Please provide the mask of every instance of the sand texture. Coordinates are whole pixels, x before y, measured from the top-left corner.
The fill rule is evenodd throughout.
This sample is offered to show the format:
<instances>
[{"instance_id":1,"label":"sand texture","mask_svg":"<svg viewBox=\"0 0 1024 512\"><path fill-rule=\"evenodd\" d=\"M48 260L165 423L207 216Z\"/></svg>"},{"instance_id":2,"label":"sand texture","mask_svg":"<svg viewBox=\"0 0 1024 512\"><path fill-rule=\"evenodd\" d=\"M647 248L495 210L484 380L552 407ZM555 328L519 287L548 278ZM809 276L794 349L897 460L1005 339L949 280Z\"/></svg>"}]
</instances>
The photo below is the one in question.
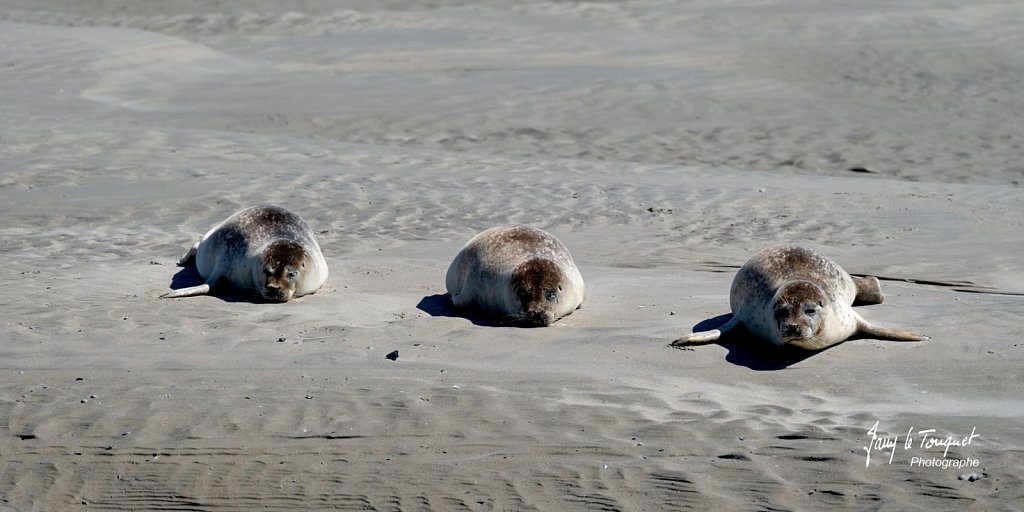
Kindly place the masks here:
<instances>
[{"instance_id":1,"label":"sand texture","mask_svg":"<svg viewBox=\"0 0 1024 512\"><path fill-rule=\"evenodd\" d=\"M0 306L0 511L113 510L923 510L1020 510L1024 503L1024 34L1024 6L1017 2L695 2L327 1L0 0L0 277L7 287ZM785 241L820 249L851 273L878 275L887 301L857 309L870 322L929 334L922 344L856 339L816 354L778 354L745 342L673 350L670 340L724 321L734 271L758 249ZM473 234L507 222L534 225L562 239L588 283L585 306L547 329L497 327L458 315L444 296L444 274L452 257ZM276 203L300 213L315 231L332 273L320 292L285 304L264 304L229 295L160 300L160 293L198 281L175 262L208 228L245 206ZM913 466L911 458L979 461L976 468ZM865 450L874 433L899 439L890 464L889 449ZM965 446L919 446L926 436L961 439L976 434Z\"/></svg>"}]
</instances>

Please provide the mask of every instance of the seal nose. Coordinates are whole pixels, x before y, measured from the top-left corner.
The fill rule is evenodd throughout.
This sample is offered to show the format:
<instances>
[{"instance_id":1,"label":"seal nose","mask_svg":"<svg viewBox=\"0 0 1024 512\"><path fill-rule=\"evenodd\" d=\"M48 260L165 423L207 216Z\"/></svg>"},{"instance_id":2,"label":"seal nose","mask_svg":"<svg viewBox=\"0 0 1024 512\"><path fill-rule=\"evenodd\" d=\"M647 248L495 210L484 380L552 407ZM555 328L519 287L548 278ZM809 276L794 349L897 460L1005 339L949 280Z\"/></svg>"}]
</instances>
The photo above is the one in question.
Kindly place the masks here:
<instances>
[{"instance_id":1,"label":"seal nose","mask_svg":"<svg viewBox=\"0 0 1024 512\"><path fill-rule=\"evenodd\" d=\"M524 322L531 325L540 326L545 326L551 323L551 315L543 310L529 310L524 316Z\"/></svg>"},{"instance_id":2,"label":"seal nose","mask_svg":"<svg viewBox=\"0 0 1024 512\"><path fill-rule=\"evenodd\" d=\"M279 284L273 283L267 283L263 294L265 299L274 300L280 300L284 298L285 294L282 290Z\"/></svg>"},{"instance_id":3,"label":"seal nose","mask_svg":"<svg viewBox=\"0 0 1024 512\"><path fill-rule=\"evenodd\" d=\"M802 332L801 325L794 323L785 323L782 327L782 333L784 337L793 337L800 336Z\"/></svg>"}]
</instances>

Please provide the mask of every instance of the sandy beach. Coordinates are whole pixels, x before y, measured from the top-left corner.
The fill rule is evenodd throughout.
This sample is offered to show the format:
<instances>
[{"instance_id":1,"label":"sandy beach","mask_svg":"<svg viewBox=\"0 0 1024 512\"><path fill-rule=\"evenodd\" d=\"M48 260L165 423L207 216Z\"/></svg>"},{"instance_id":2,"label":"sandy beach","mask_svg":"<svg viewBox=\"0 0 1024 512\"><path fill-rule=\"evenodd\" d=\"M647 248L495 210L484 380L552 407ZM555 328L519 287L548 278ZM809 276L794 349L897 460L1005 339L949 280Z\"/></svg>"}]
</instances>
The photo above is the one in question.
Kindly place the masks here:
<instances>
[{"instance_id":1,"label":"sandy beach","mask_svg":"<svg viewBox=\"0 0 1024 512\"><path fill-rule=\"evenodd\" d=\"M1023 510L1024 472L1024 5L1007 1L834 4L795 0L764 2L327 1L0 0L0 276L9 287L0 304L0 512L76 510L609 510ZM828 255L852 274L879 276L886 302L856 309L871 322L927 333L922 344L854 339L819 353L782 354L739 342L675 350L670 341L723 320L735 269L761 248L786 241L804 244ZM508 223L530 224L556 235L571 251L589 289L584 308L545 329L486 326L458 314L444 296L447 264L468 239L485 228ZM175 263L205 231L242 207L270 202L299 212L315 231L332 273L319 292L281 305L218 296L160 300L160 294L198 279Z\"/></svg>"}]
</instances>

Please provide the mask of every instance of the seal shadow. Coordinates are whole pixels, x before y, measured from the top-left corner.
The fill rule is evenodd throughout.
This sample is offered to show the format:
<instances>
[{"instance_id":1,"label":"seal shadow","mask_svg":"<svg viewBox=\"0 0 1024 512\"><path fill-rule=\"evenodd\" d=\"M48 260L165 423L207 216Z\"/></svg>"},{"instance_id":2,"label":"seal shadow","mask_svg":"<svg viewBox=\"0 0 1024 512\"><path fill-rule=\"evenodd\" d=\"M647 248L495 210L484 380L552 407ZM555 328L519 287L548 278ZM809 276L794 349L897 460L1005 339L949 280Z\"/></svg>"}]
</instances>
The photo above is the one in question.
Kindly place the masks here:
<instances>
[{"instance_id":1,"label":"seal shadow","mask_svg":"<svg viewBox=\"0 0 1024 512\"><path fill-rule=\"evenodd\" d=\"M737 328L720 338L717 344L727 349L726 361L739 366L743 366L756 371L775 371L785 369L812 356L825 351L809 351L788 346L780 347L773 347L760 340L742 328ZM700 332L719 328L729 321L734 316L730 313L703 320L693 327L693 332Z\"/></svg>"},{"instance_id":2,"label":"seal shadow","mask_svg":"<svg viewBox=\"0 0 1024 512\"><path fill-rule=\"evenodd\" d=\"M169 287L173 290L195 286L202 285L205 281L195 267L189 266L179 267L178 272L172 277L172 281ZM234 303L244 302L258 304L271 303L273 302L263 300L257 295L247 295L236 291L229 288L215 287L208 295L219 299L225 302Z\"/></svg>"},{"instance_id":3,"label":"seal shadow","mask_svg":"<svg viewBox=\"0 0 1024 512\"><path fill-rule=\"evenodd\" d=\"M423 297L417 305L417 308L433 317L440 317L463 318L468 320L473 324L478 326L493 327L520 327L527 328L530 326L525 326L507 323L503 323L490 317L482 315L474 311L470 310L459 309L452 303L450 295L446 293L444 294L437 294Z\"/></svg>"}]
</instances>

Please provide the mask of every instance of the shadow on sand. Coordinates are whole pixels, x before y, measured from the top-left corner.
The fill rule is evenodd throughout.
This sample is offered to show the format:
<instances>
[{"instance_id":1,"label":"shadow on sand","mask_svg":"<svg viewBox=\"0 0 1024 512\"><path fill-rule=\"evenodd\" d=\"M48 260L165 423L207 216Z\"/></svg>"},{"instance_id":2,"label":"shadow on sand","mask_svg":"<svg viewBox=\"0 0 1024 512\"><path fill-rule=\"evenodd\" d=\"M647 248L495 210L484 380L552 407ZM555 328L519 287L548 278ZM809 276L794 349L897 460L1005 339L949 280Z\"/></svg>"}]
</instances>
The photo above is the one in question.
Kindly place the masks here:
<instances>
[{"instance_id":1,"label":"shadow on sand","mask_svg":"<svg viewBox=\"0 0 1024 512\"><path fill-rule=\"evenodd\" d=\"M727 349L726 361L739 366L743 366L756 371L770 371L781 370L824 351L809 351L788 346L780 347L774 347L753 336L743 329L736 329L720 339L717 343ZM731 313L707 319L695 325L692 331L699 332L718 328L728 322L732 317Z\"/></svg>"},{"instance_id":2,"label":"shadow on sand","mask_svg":"<svg viewBox=\"0 0 1024 512\"><path fill-rule=\"evenodd\" d=\"M417 308L433 317L442 317L463 318L468 320L475 325L491 327L510 327L529 328L534 326L502 322L475 312L456 308L452 302L450 296L447 294L437 294L423 297L417 305Z\"/></svg>"},{"instance_id":3,"label":"shadow on sand","mask_svg":"<svg viewBox=\"0 0 1024 512\"><path fill-rule=\"evenodd\" d=\"M249 294L228 288L222 287L217 287L211 290L210 296L215 297L225 302L234 303L273 304L278 302L268 301L264 300L258 295L250 293ZM202 285L205 281L195 267L188 266L186 267L180 267L177 273L172 277L172 281L169 287L173 290L195 286Z\"/></svg>"}]
</instances>

